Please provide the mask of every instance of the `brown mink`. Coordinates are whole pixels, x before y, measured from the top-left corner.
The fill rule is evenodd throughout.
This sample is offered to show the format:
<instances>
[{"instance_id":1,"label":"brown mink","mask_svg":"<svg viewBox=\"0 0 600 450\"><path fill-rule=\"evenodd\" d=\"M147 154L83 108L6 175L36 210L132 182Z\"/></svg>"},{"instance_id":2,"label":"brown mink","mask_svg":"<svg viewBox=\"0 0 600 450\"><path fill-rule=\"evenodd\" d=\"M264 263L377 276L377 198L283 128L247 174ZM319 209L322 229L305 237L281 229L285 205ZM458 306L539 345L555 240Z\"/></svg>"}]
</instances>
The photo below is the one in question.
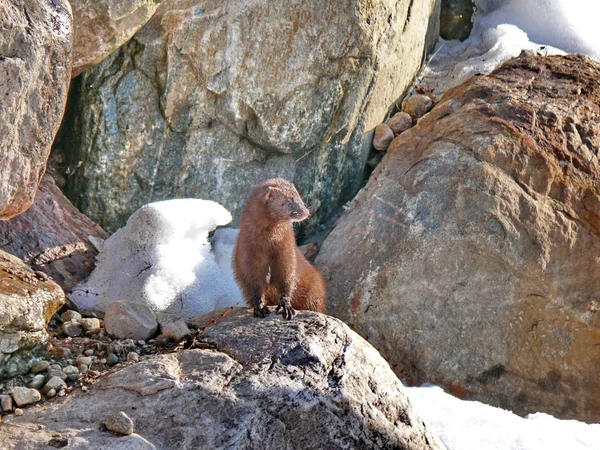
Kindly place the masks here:
<instances>
[{"instance_id":1,"label":"brown mink","mask_svg":"<svg viewBox=\"0 0 600 450\"><path fill-rule=\"evenodd\" d=\"M268 305L277 305L276 312L281 310L285 319L290 320L295 314L295 309L325 312L326 293L324 280L320 272L307 261L296 245L293 222L299 222L309 217L309 212L293 184L283 179L278 178L264 181L253 188L241 216L239 233L234 254L234 270L236 279L249 306L253 307L255 316L262 317L269 313Z\"/></svg>"}]
</instances>

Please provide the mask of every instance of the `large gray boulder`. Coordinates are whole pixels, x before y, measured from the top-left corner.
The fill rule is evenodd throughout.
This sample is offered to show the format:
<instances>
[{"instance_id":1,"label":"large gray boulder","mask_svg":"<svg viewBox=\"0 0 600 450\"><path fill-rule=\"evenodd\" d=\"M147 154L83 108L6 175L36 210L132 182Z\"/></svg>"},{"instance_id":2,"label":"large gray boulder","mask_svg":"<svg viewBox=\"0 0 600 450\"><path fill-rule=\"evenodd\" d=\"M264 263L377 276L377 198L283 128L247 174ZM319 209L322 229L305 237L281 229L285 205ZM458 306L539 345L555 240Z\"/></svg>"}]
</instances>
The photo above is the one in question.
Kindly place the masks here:
<instances>
[{"instance_id":1,"label":"large gray boulder","mask_svg":"<svg viewBox=\"0 0 600 450\"><path fill-rule=\"evenodd\" d=\"M75 77L88 68L97 64L130 39L136 31L150 19L162 0L70 0L73 13L73 49L72 76Z\"/></svg>"},{"instance_id":2,"label":"large gray boulder","mask_svg":"<svg viewBox=\"0 0 600 450\"><path fill-rule=\"evenodd\" d=\"M29 410L21 417L7 416L3 424L3 449L35 449L53 439L62 439L68 449L91 448L108 448L116 450L128 448L187 449L360 449L443 449L412 407L402 385L382 358L370 345L337 319L310 312L300 312L292 322L273 315L263 320L255 319L246 307L228 311L224 317L217 313L198 318L196 324L204 327L215 318L217 322L198 336L199 348L155 356L112 374L98 382L89 392ZM133 420L135 434L125 438L100 432L97 426L122 410Z\"/></svg>"},{"instance_id":3,"label":"large gray boulder","mask_svg":"<svg viewBox=\"0 0 600 450\"><path fill-rule=\"evenodd\" d=\"M364 134L383 119L389 106L403 93L420 67L422 59L437 37L439 6L437 0L361 1L352 4L336 1L281 2L276 0L211 2L183 0L166 0L151 19L124 47L74 81L68 117L55 150L63 153L72 173L65 190L76 206L109 231L115 231L139 207L151 201L177 197L196 197L218 201L230 210L237 219L251 187L259 181L276 175L291 179L303 193L317 223L351 197L361 185L371 138Z\"/></svg>"},{"instance_id":4,"label":"large gray boulder","mask_svg":"<svg viewBox=\"0 0 600 450\"><path fill-rule=\"evenodd\" d=\"M35 273L19 259L0 250L0 378L26 373L45 343L48 337L46 329L51 318L65 302L65 295L58 285L49 279L45 274Z\"/></svg>"},{"instance_id":5,"label":"large gray boulder","mask_svg":"<svg viewBox=\"0 0 600 450\"><path fill-rule=\"evenodd\" d=\"M59 126L65 106L70 77L71 47L71 12L67 0L46 1L30 0L0 0L0 220L14 217L28 208L32 203L39 183L44 172L52 143Z\"/></svg>"},{"instance_id":6,"label":"large gray boulder","mask_svg":"<svg viewBox=\"0 0 600 450\"><path fill-rule=\"evenodd\" d=\"M599 157L600 65L583 56L529 57L512 60L488 76L475 77L446 93L438 105L415 126L396 138L366 187L360 192L325 241L316 262L328 281L328 311L358 328L383 353L399 375L415 385L427 381L445 386L457 395L508 408L521 414L538 411L589 422L600 422L600 320L598 294L600 290L600 169Z\"/></svg>"}]
</instances>

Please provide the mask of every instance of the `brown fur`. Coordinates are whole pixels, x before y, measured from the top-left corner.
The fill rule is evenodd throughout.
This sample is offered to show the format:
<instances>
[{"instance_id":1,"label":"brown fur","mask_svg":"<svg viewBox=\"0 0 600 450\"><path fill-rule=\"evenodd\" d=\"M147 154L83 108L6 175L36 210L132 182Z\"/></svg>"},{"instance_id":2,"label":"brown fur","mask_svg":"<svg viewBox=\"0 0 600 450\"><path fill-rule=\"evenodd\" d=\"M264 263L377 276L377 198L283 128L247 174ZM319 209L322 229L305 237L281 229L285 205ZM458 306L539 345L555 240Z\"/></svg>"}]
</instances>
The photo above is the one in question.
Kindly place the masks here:
<instances>
[{"instance_id":1,"label":"brown fur","mask_svg":"<svg viewBox=\"0 0 600 450\"><path fill-rule=\"evenodd\" d=\"M282 308L285 319L292 319L295 309L325 312L326 293L324 280L320 272L308 262L297 247L292 223L306 219L310 215L293 184L283 179L270 179L256 186L251 192L241 217L239 233L234 254L234 271L247 303L254 308L255 315L263 317L269 312L266 305L278 305L277 311Z\"/></svg>"}]
</instances>

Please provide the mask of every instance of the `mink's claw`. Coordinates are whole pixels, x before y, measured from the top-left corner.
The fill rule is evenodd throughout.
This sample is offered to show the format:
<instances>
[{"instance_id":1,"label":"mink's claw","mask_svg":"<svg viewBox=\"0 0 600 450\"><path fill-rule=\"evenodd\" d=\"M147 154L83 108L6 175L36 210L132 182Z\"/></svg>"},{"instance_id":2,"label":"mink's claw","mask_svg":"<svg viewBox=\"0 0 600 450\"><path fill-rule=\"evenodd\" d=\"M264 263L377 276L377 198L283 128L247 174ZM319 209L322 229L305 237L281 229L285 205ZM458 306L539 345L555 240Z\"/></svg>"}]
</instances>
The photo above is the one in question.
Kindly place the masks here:
<instances>
[{"instance_id":1,"label":"mink's claw","mask_svg":"<svg viewBox=\"0 0 600 450\"><path fill-rule=\"evenodd\" d=\"M284 319L286 320L290 320L296 315L296 311L292 308L290 304L283 301L281 302L280 302L276 309L276 313L281 314L282 314Z\"/></svg>"},{"instance_id":2,"label":"mink's claw","mask_svg":"<svg viewBox=\"0 0 600 450\"><path fill-rule=\"evenodd\" d=\"M255 317L264 318L271 313L271 312L267 306L265 306L261 308L255 308L254 311L254 315Z\"/></svg>"}]
</instances>

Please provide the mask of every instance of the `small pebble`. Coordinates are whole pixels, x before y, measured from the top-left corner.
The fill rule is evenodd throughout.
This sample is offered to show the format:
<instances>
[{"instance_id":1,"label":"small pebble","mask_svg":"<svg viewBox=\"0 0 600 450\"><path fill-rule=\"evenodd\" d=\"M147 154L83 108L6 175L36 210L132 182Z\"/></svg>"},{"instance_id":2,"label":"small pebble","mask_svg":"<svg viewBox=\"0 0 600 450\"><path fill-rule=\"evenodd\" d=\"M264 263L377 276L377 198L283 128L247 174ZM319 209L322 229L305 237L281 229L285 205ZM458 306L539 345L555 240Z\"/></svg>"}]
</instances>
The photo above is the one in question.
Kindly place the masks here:
<instances>
[{"instance_id":1,"label":"small pebble","mask_svg":"<svg viewBox=\"0 0 600 450\"><path fill-rule=\"evenodd\" d=\"M61 366L57 364L51 364L48 369L46 377L48 380L54 377L58 377L64 380L67 378L67 374L65 374Z\"/></svg>"},{"instance_id":2,"label":"small pebble","mask_svg":"<svg viewBox=\"0 0 600 450\"><path fill-rule=\"evenodd\" d=\"M50 365L49 361L42 360L33 364L30 370L30 372L35 374L46 371Z\"/></svg>"},{"instance_id":3,"label":"small pebble","mask_svg":"<svg viewBox=\"0 0 600 450\"><path fill-rule=\"evenodd\" d=\"M119 413L111 415L104 423L107 429L113 432L124 435L131 435L134 430L134 425L132 420L122 410Z\"/></svg>"},{"instance_id":4,"label":"small pebble","mask_svg":"<svg viewBox=\"0 0 600 450\"><path fill-rule=\"evenodd\" d=\"M45 395L47 398L51 398L55 397L57 393L55 389L49 389L45 394Z\"/></svg>"},{"instance_id":5,"label":"small pebble","mask_svg":"<svg viewBox=\"0 0 600 450\"><path fill-rule=\"evenodd\" d=\"M161 334L166 337L176 342L183 340L187 336L191 335L191 332L184 320L179 320L172 322L168 323L161 327Z\"/></svg>"},{"instance_id":6,"label":"small pebble","mask_svg":"<svg viewBox=\"0 0 600 450\"><path fill-rule=\"evenodd\" d=\"M24 413L23 409L19 408L16 408L14 412L14 415L17 416L22 416Z\"/></svg>"},{"instance_id":7,"label":"small pebble","mask_svg":"<svg viewBox=\"0 0 600 450\"><path fill-rule=\"evenodd\" d=\"M11 412L14 408L12 397L9 395L0 395L0 404L2 411L7 412Z\"/></svg>"},{"instance_id":8,"label":"small pebble","mask_svg":"<svg viewBox=\"0 0 600 450\"><path fill-rule=\"evenodd\" d=\"M74 337L79 336L83 333L83 329L82 325L78 322L74 321L71 321L63 323L62 329L64 333L68 336Z\"/></svg>"},{"instance_id":9,"label":"small pebble","mask_svg":"<svg viewBox=\"0 0 600 450\"><path fill-rule=\"evenodd\" d=\"M86 374L88 370L88 365L82 364L78 364L77 367L80 373L82 374Z\"/></svg>"},{"instance_id":10,"label":"small pebble","mask_svg":"<svg viewBox=\"0 0 600 450\"><path fill-rule=\"evenodd\" d=\"M42 392L47 395L48 391L52 390L53 388L56 392L60 390L64 387L66 387L66 384L64 380L57 376L55 376L48 380L48 381L42 389Z\"/></svg>"},{"instance_id":11,"label":"small pebble","mask_svg":"<svg viewBox=\"0 0 600 450\"><path fill-rule=\"evenodd\" d=\"M88 369L87 375L93 378L100 376L101 372L98 372L100 371L90 369L89 371Z\"/></svg>"},{"instance_id":12,"label":"small pebble","mask_svg":"<svg viewBox=\"0 0 600 450\"><path fill-rule=\"evenodd\" d=\"M137 343L137 345L142 346L143 346L147 343L143 340L138 340Z\"/></svg>"},{"instance_id":13,"label":"small pebble","mask_svg":"<svg viewBox=\"0 0 600 450\"><path fill-rule=\"evenodd\" d=\"M79 379L80 377L80 373L78 368L74 366L70 365L66 366L63 370L66 375L67 373L67 379L70 381L75 381Z\"/></svg>"},{"instance_id":14,"label":"small pebble","mask_svg":"<svg viewBox=\"0 0 600 450\"><path fill-rule=\"evenodd\" d=\"M386 123L390 128L394 134L394 135L398 135L412 127L412 117L408 113L404 112L398 112L387 121Z\"/></svg>"},{"instance_id":15,"label":"small pebble","mask_svg":"<svg viewBox=\"0 0 600 450\"><path fill-rule=\"evenodd\" d=\"M394 138L394 134L390 127L386 124L380 124L375 127L373 141L373 146L376 150L381 151L386 151Z\"/></svg>"},{"instance_id":16,"label":"small pebble","mask_svg":"<svg viewBox=\"0 0 600 450\"><path fill-rule=\"evenodd\" d=\"M55 358L64 360L69 359L72 355L72 353L70 349L66 347L58 346L59 347L54 347L51 351L51 352Z\"/></svg>"},{"instance_id":17,"label":"small pebble","mask_svg":"<svg viewBox=\"0 0 600 450\"><path fill-rule=\"evenodd\" d=\"M68 310L61 315L61 319L64 321L62 322L77 321L83 318L82 317L80 313L76 311L72 310Z\"/></svg>"},{"instance_id":18,"label":"small pebble","mask_svg":"<svg viewBox=\"0 0 600 450\"><path fill-rule=\"evenodd\" d=\"M113 353L111 353L107 356L106 361L106 366L107 364L110 368L111 367L119 363L120 361L119 357Z\"/></svg>"},{"instance_id":19,"label":"small pebble","mask_svg":"<svg viewBox=\"0 0 600 450\"><path fill-rule=\"evenodd\" d=\"M92 361L93 360L89 357L87 356L79 356L75 361L76 364L79 365L85 365L89 367L91 365Z\"/></svg>"},{"instance_id":20,"label":"small pebble","mask_svg":"<svg viewBox=\"0 0 600 450\"><path fill-rule=\"evenodd\" d=\"M94 350L92 349L87 349L84 351L84 355L88 356L92 356L94 354Z\"/></svg>"},{"instance_id":21,"label":"small pebble","mask_svg":"<svg viewBox=\"0 0 600 450\"><path fill-rule=\"evenodd\" d=\"M433 102L428 96L424 95L416 95L409 98L403 103L402 110L410 115L413 119L417 119L421 117L431 110L433 106Z\"/></svg>"},{"instance_id":22,"label":"small pebble","mask_svg":"<svg viewBox=\"0 0 600 450\"><path fill-rule=\"evenodd\" d=\"M96 330L100 331L101 324L100 326L100 320L96 318L84 318L79 320L79 322L85 331Z\"/></svg>"},{"instance_id":23,"label":"small pebble","mask_svg":"<svg viewBox=\"0 0 600 450\"><path fill-rule=\"evenodd\" d=\"M41 374L36 374L38 375L35 375L31 382L30 381L29 387L35 389L40 389L45 383L45 379L46 379L45 375Z\"/></svg>"},{"instance_id":24,"label":"small pebble","mask_svg":"<svg viewBox=\"0 0 600 450\"><path fill-rule=\"evenodd\" d=\"M41 400L40 392L35 389L28 388L22 387L14 387L9 391L14 401L19 407L31 404Z\"/></svg>"},{"instance_id":25,"label":"small pebble","mask_svg":"<svg viewBox=\"0 0 600 450\"><path fill-rule=\"evenodd\" d=\"M140 357L138 353L134 352L129 352L127 356L127 361L132 362L138 362L140 359Z\"/></svg>"},{"instance_id":26,"label":"small pebble","mask_svg":"<svg viewBox=\"0 0 600 450\"><path fill-rule=\"evenodd\" d=\"M87 392L89 390L88 386L85 386L85 385L81 387L81 391L83 392Z\"/></svg>"}]
</instances>

